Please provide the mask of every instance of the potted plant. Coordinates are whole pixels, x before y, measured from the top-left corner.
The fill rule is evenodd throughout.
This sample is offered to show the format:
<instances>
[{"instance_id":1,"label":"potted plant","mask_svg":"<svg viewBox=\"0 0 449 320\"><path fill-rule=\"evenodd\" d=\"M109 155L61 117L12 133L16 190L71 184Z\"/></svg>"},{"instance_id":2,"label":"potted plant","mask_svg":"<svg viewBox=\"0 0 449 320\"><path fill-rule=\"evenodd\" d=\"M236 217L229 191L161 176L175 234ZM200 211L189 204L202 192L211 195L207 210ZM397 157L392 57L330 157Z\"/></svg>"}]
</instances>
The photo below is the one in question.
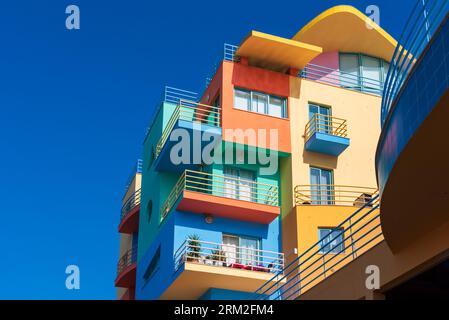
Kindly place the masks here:
<instances>
[{"instance_id":1,"label":"potted plant","mask_svg":"<svg viewBox=\"0 0 449 320\"><path fill-rule=\"evenodd\" d=\"M195 235L190 235L188 236L187 245L187 261L194 262L198 262L200 258L201 254L201 245L200 238L198 235L194 234Z\"/></svg>"},{"instance_id":2,"label":"potted plant","mask_svg":"<svg viewBox=\"0 0 449 320\"><path fill-rule=\"evenodd\" d=\"M223 266L226 259L225 254L224 250L223 252L217 245L216 249L212 250L211 255L214 262L214 265L219 266Z\"/></svg>"}]
</instances>

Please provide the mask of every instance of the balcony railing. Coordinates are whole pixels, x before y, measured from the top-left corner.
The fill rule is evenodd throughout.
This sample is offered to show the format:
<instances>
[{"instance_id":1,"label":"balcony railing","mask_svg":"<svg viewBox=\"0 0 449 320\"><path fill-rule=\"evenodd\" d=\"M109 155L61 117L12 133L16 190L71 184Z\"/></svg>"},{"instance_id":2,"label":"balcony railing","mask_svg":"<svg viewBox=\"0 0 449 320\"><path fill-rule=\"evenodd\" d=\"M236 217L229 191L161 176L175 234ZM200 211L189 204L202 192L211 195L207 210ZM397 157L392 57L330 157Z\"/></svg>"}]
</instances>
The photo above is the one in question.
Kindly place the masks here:
<instances>
[{"instance_id":1,"label":"balcony railing","mask_svg":"<svg viewBox=\"0 0 449 320\"><path fill-rule=\"evenodd\" d=\"M347 121L343 119L338 118L319 114L315 114L312 118L307 124L305 128L305 140L307 141L316 133L324 133L340 137L347 138L348 136Z\"/></svg>"},{"instance_id":2,"label":"balcony railing","mask_svg":"<svg viewBox=\"0 0 449 320\"><path fill-rule=\"evenodd\" d=\"M146 139L151 129L154 124L155 117L156 117L164 102L168 103L177 104L182 100L194 101L198 101L198 94L194 92L180 89L173 87L165 86L162 94L161 101L158 107L153 114L149 123L150 124L147 130L144 141Z\"/></svg>"},{"instance_id":3,"label":"balcony railing","mask_svg":"<svg viewBox=\"0 0 449 320\"><path fill-rule=\"evenodd\" d=\"M381 81L352 74L340 71L341 70L326 67L314 64L309 64L300 72L299 76L302 78L336 86L352 90L370 93L378 95L382 95L383 85Z\"/></svg>"},{"instance_id":4,"label":"balcony railing","mask_svg":"<svg viewBox=\"0 0 449 320\"><path fill-rule=\"evenodd\" d=\"M208 87L222 61L226 61L237 62L239 61L239 57L235 54L239 48L238 46L233 45L225 43L223 47L223 51L220 55L218 61L214 64L209 76L206 77L206 88Z\"/></svg>"},{"instance_id":5,"label":"balcony railing","mask_svg":"<svg viewBox=\"0 0 449 320\"><path fill-rule=\"evenodd\" d=\"M298 257L291 262L281 271L256 291L257 298L263 300L288 300L295 299L305 292L325 279L336 271L363 254L371 248L383 240L383 236L380 223L379 196L377 192L370 201L345 220L325 237L316 243Z\"/></svg>"},{"instance_id":6,"label":"balcony railing","mask_svg":"<svg viewBox=\"0 0 449 320\"><path fill-rule=\"evenodd\" d=\"M127 182L125 188L125 192L127 191L130 185L136 174L141 174L142 172L143 159L138 159L134 166L133 167L128 177Z\"/></svg>"},{"instance_id":7,"label":"balcony railing","mask_svg":"<svg viewBox=\"0 0 449 320\"><path fill-rule=\"evenodd\" d=\"M141 199L141 189L138 189L130 195L126 202L123 205L121 209L121 222L136 206L140 205Z\"/></svg>"},{"instance_id":8,"label":"balcony railing","mask_svg":"<svg viewBox=\"0 0 449 320\"><path fill-rule=\"evenodd\" d=\"M449 11L449 0L417 0L411 14L408 19L405 27L396 47L385 83L385 89L383 93L382 106L382 124L384 123L391 107L416 63L419 59L427 46L443 21L446 17Z\"/></svg>"},{"instance_id":9,"label":"balcony railing","mask_svg":"<svg viewBox=\"0 0 449 320\"><path fill-rule=\"evenodd\" d=\"M216 243L198 240L187 239L178 249L175 253L174 257L175 265L175 272L183 264L187 262L220 267L246 270L259 272L274 273L280 272L284 266L284 253L256 249L249 247L230 245L222 243Z\"/></svg>"},{"instance_id":10,"label":"balcony railing","mask_svg":"<svg viewBox=\"0 0 449 320\"><path fill-rule=\"evenodd\" d=\"M137 261L137 247L130 248L132 249L127 250L125 254L119 259L117 266L117 277L119 277L121 273L125 271L126 269Z\"/></svg>"},{"instance_id":11,"label":"balcony railing","mask_svg":"<svg viewBox=\"0 0 449 320\"><path fill-rule=\"evenodd\" d=\"M352 186L330 185L322 184L316 185L299 185L294 188L295 200L296 205L320 205L351 206L361 207L372 200L378 189L374 188Z\"/></svg>"},{"instance_id":12,"label":"balcony railing","mask_svg":"<svg viewBox=\"0 0 449 320\"><path fill-rule=\"evenodd\" d=\"M158 157L170 135L178 120L183 120L202 124L206 124L210 126L219 127L220 125L220 120L221 110L220 108L202 104L196 102L180 99L177 106L169 120L156 147L156 158Z\"/></svg>"},{"instance_id":13,"label":"balcony railing","mask_svg":"<svg viewBox=\"0 0 449 320\"><path fill-rule=\"evenodd\" d=\"M227 176L194 171L186 170L177 183L161 208L161 221L167 216L183 191L190 191L212 195L216 196L245 201L270 205L273 206L279 206L279 198L278 187L271 185L243 179L239 179Z\"/></svg>"}]
</instances>

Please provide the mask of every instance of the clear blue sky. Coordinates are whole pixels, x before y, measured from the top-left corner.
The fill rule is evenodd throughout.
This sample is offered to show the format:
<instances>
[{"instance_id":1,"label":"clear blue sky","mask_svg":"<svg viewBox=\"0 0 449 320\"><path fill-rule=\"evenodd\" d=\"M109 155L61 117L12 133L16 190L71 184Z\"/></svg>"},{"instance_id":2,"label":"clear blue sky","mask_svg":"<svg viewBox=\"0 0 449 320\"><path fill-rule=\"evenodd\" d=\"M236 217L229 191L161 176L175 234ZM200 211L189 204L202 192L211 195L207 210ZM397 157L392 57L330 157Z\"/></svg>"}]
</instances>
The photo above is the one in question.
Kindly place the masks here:
<instances>
[{"instance_id":1,"label":"clear blue sky","mask_svg":"<svg viewBox=\"0 0 449 320\"><path fill-rule=\"evenodd\" d=\"M342 2L323 0L221 2L217 1L77 0L70 1L40 0L12 0L0 2L0 168L0 226L0 299L115 299L114 281L118 256L118 224L121 197L130 168L140 154L143 137L151 115L158 102L164 85L170 85L199 92L204 88L205 79L224 43L238 44L252 29L290 38L307 22L322 11ZM414 1L348 1L344 4L351 4L364 11L369 4L379 5L381 12L381 26L397 38ZM81 268L81 291L65 290L65 266L76 263ZM70 4L79 5L81 12L81 31L65 30L65 7Z\"/></svg>"}]
</instances>

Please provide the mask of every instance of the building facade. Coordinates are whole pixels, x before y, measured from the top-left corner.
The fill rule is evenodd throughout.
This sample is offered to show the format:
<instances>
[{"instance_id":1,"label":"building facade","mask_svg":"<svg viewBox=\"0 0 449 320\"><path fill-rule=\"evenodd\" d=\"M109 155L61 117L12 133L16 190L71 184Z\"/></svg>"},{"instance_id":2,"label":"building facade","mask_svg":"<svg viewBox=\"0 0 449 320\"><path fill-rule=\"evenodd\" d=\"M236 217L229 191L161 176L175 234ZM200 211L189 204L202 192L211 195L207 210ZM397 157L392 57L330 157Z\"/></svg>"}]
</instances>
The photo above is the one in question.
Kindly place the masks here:
<instances>
[{"instance_id":1,"label":"building facade","mask_svg":"<svg viewBox=\"0 0 449 320\"><path fill-rule=\"evenodd\" d=\"M348 6L337 6L326 11L307 24L291 39L253 31L237 46L225 45L223 58L208 81L207 89L200 95L189 91L166 87L163 98L144 140L138 215L138 229L128 228L121 240L121 253L136 248L133 283L118 291L118 298L127 297L124 290L137 299L252 299L255 291L260 296L271 296L275 290L259 290L274 285L278 288L299 276L286 274L286 270L314 244L319 242L318 251L326 250L343 257L355 255L354 234L351 241L339 241L346 221L356 210L373 213L374 218L365 216L364 229L377 222L378 208L365 206L376 198L377 186L374 159L380 132L381 95L391 59L397 44L394 39L355 8ZM140 185L140 172L124 197L124 206ZM307 274L312 283L319 281L323 275L314 271ZM295 291L296 286L282 290L282 295ZM327 276L342 267L338 265L327 271ZM119 274L115 285L124 286ZM376 243L364 243L364 251Z\"/></svg>"}]
</instances>

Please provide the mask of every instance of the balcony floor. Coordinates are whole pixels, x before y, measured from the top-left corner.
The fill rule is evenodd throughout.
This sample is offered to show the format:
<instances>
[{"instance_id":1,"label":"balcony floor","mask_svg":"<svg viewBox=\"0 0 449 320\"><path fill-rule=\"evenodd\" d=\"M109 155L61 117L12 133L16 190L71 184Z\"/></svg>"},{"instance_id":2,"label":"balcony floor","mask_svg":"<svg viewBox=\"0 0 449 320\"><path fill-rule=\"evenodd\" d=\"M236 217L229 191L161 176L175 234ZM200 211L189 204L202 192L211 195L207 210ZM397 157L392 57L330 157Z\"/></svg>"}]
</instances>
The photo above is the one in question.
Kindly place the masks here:
<instances>
[{"instance_id":1,"label":"balcony floor","mask_svg":"<svg viewBox=\"0 0 449 320\"><path fill-rule=\"evenodd\" d=\"M174 164L170 156L172 148L176 145L180 144L181 138L177 141L170 141L170 135L168 138L155 162L155 169L158 171L163 171L176 172L180 173L186 170L191 170L197 168L201 163L201 159L194 159L194 155L201 155L204 147L208 145L212 139L208 141L202 141L202 136L206 131L208 135L214 137L216 143L221 142L222 130L220 127L215 127L210 125L182 120L178 120L172 130L172 132L177 129L186 130L188 133L189 140L186 144L186 152L189 152L188 163ZM195 141L200 141L197 146Z\"/></svg>"},{"instance_id":2,"label":"balcony floor","mask_svg":"<svg viewBox=\"0 0 449 320\"><path fill-rule=\"evenodd\" d=\"M208 214L221 217L264 224L269 224L280 215L280 208L276 206L234 199L196 192L185 190L177 207L178 211L184 211L201 214Z\"/></svg>"},{"instance_id":3,"label":"balcony floor","mask_svg":"<svg viewBox=\"0 0 449 320\"><path fill-rule=\"evenodd\" d=\"M136 263L133 263L121 272L117 277L115 281L115 286L118 287L128 288L135 287L136 283Z\"/></svg>"},{"instance_id":4,"label":"balcony floor","mask_svg":"<svg viewBox=\"0 0 449 320\"><path fill-rule=\"evenodd\" d=\"M178 272L178 276L167 290L161 295L160 299L165 300L192 300L200 298L205 292L211 288L218 288L243 292L247 292L250 294L254 292L273 277L274 273L269 273L228 268L226 267L213 266L189 262L185 262Z\"/></svg>"},{"instance_id":5,"label":"balcony floor","mask_svg":"<svg viewBox=\"0 0 449 320\"><path fill-rule=\"evenodd\" d=\"M119 225L118 229L120 233L131 234L137 232L138 232L139 220L140 205L138 205L132 209L122 220Z\"/></svg>"},{"instance_id":6,"label":"balcony floor","mask_svg":"<svg viewBox=\"0 0 449 320\"><path fill-rule=\"evenodd\" d=\"M326 154L334 156L338 156L345 150L349 147L350 143L350 139L346 138L319 132L315 132L308 140L305 145L305 149L308 151Z\"/></svg>"}]
</instances>

